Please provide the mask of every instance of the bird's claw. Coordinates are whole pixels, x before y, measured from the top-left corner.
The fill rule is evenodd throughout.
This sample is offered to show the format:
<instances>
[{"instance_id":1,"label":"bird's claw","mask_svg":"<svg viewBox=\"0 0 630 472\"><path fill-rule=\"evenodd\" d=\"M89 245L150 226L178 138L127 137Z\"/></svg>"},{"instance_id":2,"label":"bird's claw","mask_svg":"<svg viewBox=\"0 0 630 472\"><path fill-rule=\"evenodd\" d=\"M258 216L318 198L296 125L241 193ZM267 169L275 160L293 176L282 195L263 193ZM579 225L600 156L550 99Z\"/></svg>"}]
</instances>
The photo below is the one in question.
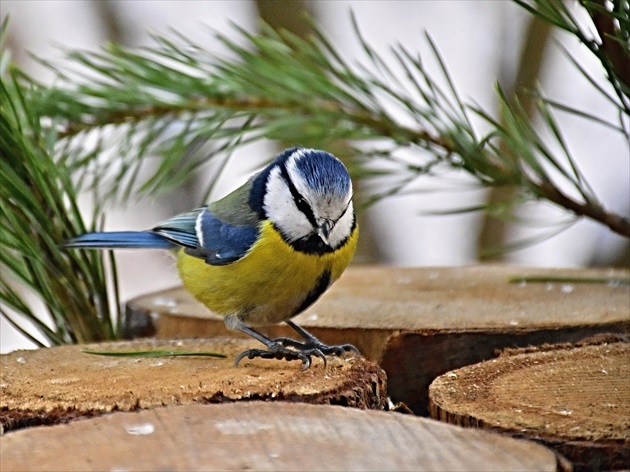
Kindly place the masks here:
<instances>
[{"instance_id":1,"label":"bird's claw","mask_svg":"<svg viewBox=\"0 0 630 472\"><path fill-rule=\"evenodd\" d=\"M360 351L353 344L328 345L323 343L314 337L306 341L299 341L286 337L280 337L273 339L274 342L286 347L292 347L302 351L316 350L326 355L332 355L340 357L349 352L352 352L357 355L360 355Z\"/></svg>"},{"instance_id":2,"label":"bird's claw","mask_svg":"<svg viewBox=\"0 0 630 472\"><path fill-rule=\"evenodd\" d=\"M285 322L296 331L304 339L300 341L287 337L279 337L274 339L270 339L247 326L243 325L239 326L240 330L256 339L265 345L268 349L250 349L245 351L238 355L235 361L236 367L243 358L253 359L255 358L268 359L300 360L303 364L302 371L307 369L311 366L313 356L318 357L323 361L325 368L327 364L327 355L342 356L350 351L359 356L360 354L359 350L351 344L331 345L324 344L316 337L291 321L289 320Z\"/></svg>"},{"instance_id":3,"label":"bird's claw","mask_svg":"<svg viewBox=\"0 0 630 472\"><path fill-rule=\"evenodd\" d=\"M289 361L296 360L300 360L303 364L302 370L307 370L311 365L313 356L321 358L325 367L327 363L325 354L319 348L309 348L296 350L290 349L281 343L277 342L270 346L268 350L262 349L250 349L243 352L238 355L235 361L235 366L238 366L239 362L245 358L252 359L256 358L267 359L283 359Z\"/></svg>"},{"instance_id":4,"label":"bird's claw","mask_svg":"<svg viewBox=\"0 0 630 472\"><path fill-rule=\"evenodd\" d=\"M326 348L322 352L328 355L342 356L348 352L352 352L357 355L360 355L360 351L354 345L350 344L343 344L339 345L324 345L319 349Z\"/></svg>"}]
</instances>

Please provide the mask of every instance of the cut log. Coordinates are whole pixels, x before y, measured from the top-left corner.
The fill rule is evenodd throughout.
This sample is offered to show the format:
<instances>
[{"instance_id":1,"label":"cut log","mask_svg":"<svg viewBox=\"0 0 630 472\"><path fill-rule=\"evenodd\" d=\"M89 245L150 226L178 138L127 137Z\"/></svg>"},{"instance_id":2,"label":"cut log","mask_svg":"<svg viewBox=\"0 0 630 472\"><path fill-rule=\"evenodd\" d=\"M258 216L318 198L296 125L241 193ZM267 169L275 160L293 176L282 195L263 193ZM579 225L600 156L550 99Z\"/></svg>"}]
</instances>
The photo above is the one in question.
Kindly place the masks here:
<instances>
[{"instance_id":1,"label":"cut log","mask_svg":"<svg viewBox=\"0 0 630 472\"><path fill-rule=\"evenodd\" d=\"M492 358L496 349L561 342L573 342L600 333L630 331L628 308L630 301L628 282L630 274L627 270L528 269L515 267L481 266L456 268L404 268L355 266L347 270L339 281L312 307L294 320L327 343L351 343L357 346L365 357L380 364L388 374L389 393L394 401L406 403L417 414L428 414L428 386L435 377L453 369ZM240 336L226 330L222 318L211 313L180 287L134 299L127 306L127 330L135 335L148 332L163 338L227 335ZM287 326L270 327L266 332L272 336L296 336ZM536 282L523 279L529 276L541 277ZM511 283L512 278L520 278L521 282Z\"/></svg>"},{"instance_id":2,"label":"cut log","mask_svg":"<svg viewBox=\"0 0 630 472\"><path fill-rule=\"evenodd\" d=\"M630 344L618 342L579 346L561 345L530 349L525 352L513 351L494 360L458 369L437 378L430 387L430 408L432 417L454 424L492 429L520 437L535 439L554 448L575 464L576 470L614 470L630 468Z\"/></svg>"},{"instance_id":3,"label":"cut log","mask_svg":"<svg viewBox=\"0 0 630 472\"><path fill-rule=\"evenodd\" d=\"M177 406L130 413L118 413L65 425L35 428L9 433L0 439L0 458L3 471L32 470L97 471L106 470L179 470L342 471L477 471L481 470L522 471L559 471L556 454L541 445L481 431L464 429L426 419L400 414L326 406L251 402L238 404Z\"/></svg>"},{"instance_id":4,"label":"cut log","mask_svg":"<svg viewBox=\"0 0 630 472\"><path fill-rule=\"evenodd\" d=\"M382 409L386 404L386 376L379 367L363 358L329 358L326 368L320 360L314 359L311 368L302 372L300 361L262 360L243 360L238 367L234 367L234 357L243 350L257 346L256 341L216 338L209 340L156 341L147 340L79 346L67 346L16 352L0 356L0 421L5 431L33 425L65 422L80 417L93 416L114 411L125 411L177 404L265 400L347 405L353 407ZM228 355L227 359L204 357L169 357L151 358L107 357L87 354L81 351L86 347L108 351L137 351L161 349L220 352Z\"/></svg>"}]
</instances>

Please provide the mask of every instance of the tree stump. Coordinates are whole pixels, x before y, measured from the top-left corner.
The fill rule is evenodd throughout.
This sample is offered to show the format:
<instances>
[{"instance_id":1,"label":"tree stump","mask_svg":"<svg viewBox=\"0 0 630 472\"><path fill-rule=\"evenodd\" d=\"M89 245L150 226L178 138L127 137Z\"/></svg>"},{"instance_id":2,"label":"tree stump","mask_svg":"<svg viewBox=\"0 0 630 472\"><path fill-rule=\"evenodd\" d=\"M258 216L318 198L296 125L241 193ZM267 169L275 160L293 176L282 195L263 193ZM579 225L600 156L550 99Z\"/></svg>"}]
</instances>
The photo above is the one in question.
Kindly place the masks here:
<instances>
[{"instance_id":1,"label":"tree stump","mask_svg":"<svg viewBox=\"0 0 630 472\"><path fill-rule=\"evenodd\" d=\"M243 350L257 346L255 341L223 338L205 340L161 341L150 340L78 346L74 345L15 352L0 356L0 423L5 431L28 426L66 422L76 418L94 416L113 411L129 411L167 405L197 403L215 403L256 400L335 404L364 408L383 409L386 404L386 377L379 367L363 358L329 358L326 368L319 359L306 371L301 370L302 363L277 360L244 359L238 367L234 367L234 357ZM81 352L85 347L108 351L137 351L161 349L222 352L228 355L227 359L204 357L174 357L142 358L97 356Z\"/></svg>"},{"instance_id":2,"label":"tree stump","mask_svg":"<svg viewBox=\"0 0 630 472\"><path fill-rule=\"evenodd\" d=\"M117 413L64 425L32 428L7 434L0 439L0 459L3 471L30 470L79 471L104 470L179 470L342 471L476 471L480 470L523 471L551 471L562 470L554 453L541 445L482 431L464 429L422 418L392 413L327 406L250 402L236 404L175 406L129 413Z\"/></svg>"},{"instance_id":3,"label":"tree stump","mask_svg":"<svg viewBox=\"0 0 630 472\"><path fill-rule=\"evenodd\" d=\"M380 364L387 373L389 393L394 401L406 403L417 414L428 414L428 387L434 378L453 369L493 358L497 349L547 343L572 342L600 333L629 331L628 305L630 300L627 282L630 276L627 270L526 269L517 267L481 265L457 268L403 268L355 266L348 269L337 283L312 307L294 320L326 342L332 344L351 343L357 346L365 357ZM222 318L209 312L180 287L134 299L127 306L127 330L135 335L144 332L167 338L226 335L240 336L226 330ZM280 324L265 331L272 337L296 335L287 327ZM542 277L538 283L523 281L511 284L510 279L528 276ZM591 283L599 279L611 283ZM578 284L577 278L587 282Z\"/></svg>"},{"instance_id":4,"label":"tree stump","mask_svg":"<svg viewBox=\"0 0 630 472\"><path fill-rule=\"evenodd\" d=\"M589 345L560 345L510 352L496 359L452 371L436 379L430 387L430 408L432 417L454 424L492 429L516 436L534 439L554 448L575 464L576 470L614 470L630 468L630 343L617 342Z\"/></svg>"}]
</instances>

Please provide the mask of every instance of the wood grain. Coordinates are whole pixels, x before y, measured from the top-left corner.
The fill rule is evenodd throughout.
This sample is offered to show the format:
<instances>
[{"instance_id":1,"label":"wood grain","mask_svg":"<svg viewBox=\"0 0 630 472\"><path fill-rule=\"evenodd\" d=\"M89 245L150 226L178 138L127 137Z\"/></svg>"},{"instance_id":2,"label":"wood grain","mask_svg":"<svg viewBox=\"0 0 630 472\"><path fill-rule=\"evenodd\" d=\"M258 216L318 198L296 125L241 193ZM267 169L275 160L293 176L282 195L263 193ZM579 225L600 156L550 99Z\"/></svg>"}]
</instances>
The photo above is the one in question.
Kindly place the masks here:
<instances>
[{"instance_id":1,"label":"wood grain","mask_svg":"<svg viewBox=\"0 0 630 472\"><path fill-rule=\"evenodd\" d=\"M605 343L598 344L549 346L520 353L516 351L493 360L455 370L437 378L429 388L431 417L457 425L481 427L539 440L553 447L574 463L579 470L614 470L630 468L630 342Z\"/></svg>"},{"instance_id":2,"label":"wood grain","mask_svg":"<svg viewBox=\"0 0 630 472\"><path fill-rule=\"evenodd\" d=\"M245 349L257 346L254 341L220 338L208 340L157 341L148 340L81 346L67 346L16 352L0 356L0 424L7 430L40 424L52 424L114 411L129 411L167 405L198 403L214 403L256 400L338 404L362 408L383 408L386 403L385 374L378 366L361 358L329 358L327 367L319 360L314 360L310 369L302 372L300 363L275 360L243 360L238 368L234 366L234 356ZM228 355L227 359L200 357L158 358L116 358L91 355L81 352L86 347L112 351L164 349L223 352Z\"/></svg>"},{"instance_id":3,"label":"wood grain","mask_svg":"<svg viewBox=\"0 0 630 472\"><path fill-rule=\"evenodd\" d=\"M428 415L428 387L435 377L451 370L492 358L497 349L562 342L574 342L599 333L629 331L630 291L628 285L618 284L617 279L628 280L630 274L628 270L562 269L526 268L494 265L452 268L400 268L376 266L353 266L341 278L316 304L294 320L327 343L351 343L357 346L365 357L378 363L387 372L390 397L396 402L404 402L417 414ZM135 333L148 332L165 338L218 335L240 336L226 330L222 318L208 311L180 287L138 298L128 303L128 331ZM510 283L511 277L563 277L565 281L533 283ZM295 336L288 327L280 325L265 330L272 336ZM571 279L612 279L611 283L571 283Z\"/></svg>"},{"instance_id":4,"label":"wood grain","mask_svg":"<svg viewBox=\"0 0 630 472\"><path fill-rule=\"evenodd\" d=\"M488 470L515 471L558 471L558 462L553 452L537 444L481 431L464 429L422 418L392 413L327 406L251 402L216 405L194 405L160 408L132 413L118 413L55 427L41 427L9 433L0 439L0 456L3 471L31 470L93 471L98 470L180 470L341 471L468 471Z\"/></svg>"}]
</instances>

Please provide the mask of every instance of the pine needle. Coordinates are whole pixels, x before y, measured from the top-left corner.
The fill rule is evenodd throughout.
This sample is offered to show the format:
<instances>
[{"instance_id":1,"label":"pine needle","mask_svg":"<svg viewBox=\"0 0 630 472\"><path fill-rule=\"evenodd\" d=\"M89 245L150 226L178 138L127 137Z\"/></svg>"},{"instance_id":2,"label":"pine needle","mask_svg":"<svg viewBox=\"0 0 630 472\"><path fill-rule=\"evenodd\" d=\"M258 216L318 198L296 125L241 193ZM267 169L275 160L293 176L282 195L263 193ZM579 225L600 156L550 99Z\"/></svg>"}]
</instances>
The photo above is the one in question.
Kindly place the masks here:
<instances>
[{"instance_id":1,"label":"pine needle","mask_svg":"<svg viewBox=\"0 0 630 472\"><path fill-rule=\"evenodd\" d=\"M227 358L227 355L219 353L203 351L168 350L157 350L135 351L104 351L88 349L82 349L82 352L89 354L95 355L115 357L141 357L145 358L166 357L182 357L199 356L208 357Z\"/></svg>"}]
</instances>

